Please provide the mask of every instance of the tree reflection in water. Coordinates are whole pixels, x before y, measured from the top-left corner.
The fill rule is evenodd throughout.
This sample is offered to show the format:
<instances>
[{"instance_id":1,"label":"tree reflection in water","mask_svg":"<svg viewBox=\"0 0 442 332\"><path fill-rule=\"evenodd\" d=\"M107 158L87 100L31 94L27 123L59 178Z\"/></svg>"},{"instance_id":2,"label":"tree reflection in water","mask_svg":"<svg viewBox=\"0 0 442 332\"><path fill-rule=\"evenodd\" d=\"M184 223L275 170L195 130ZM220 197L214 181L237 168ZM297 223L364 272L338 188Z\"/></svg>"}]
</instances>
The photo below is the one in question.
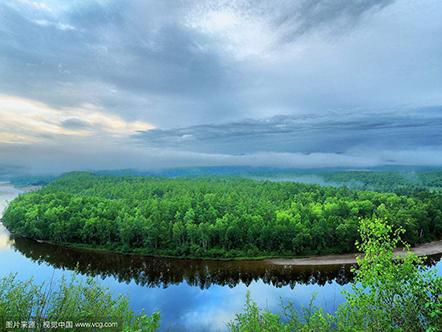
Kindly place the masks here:
<instances>
[{"instance_id":1,"label":"tree reflection in water","mask_svg":"<svg viewBox=\"0 0 442 332\"><path fill-rule=\"evenodd\" d=\"M58 268L74 270L89 276L114 277L120 282L128 283L132 281L139 285L151 287L166 287L170 285L185 282L193 286L197 286L203 289L208 288L212 285L217 285L233 287L240 283L248 286L253 281L261 280L276 287L280 287L288 285L292 288L297 284L317 284L322 285L335 281L342 286L352 280L351 266L334 265L326 266L300 266L274 265L264 261L224 261L162 258L132 255L128 255L69 248L50 244L36 242L36 241L15 236L11 241L12 247L25 256L40 264L46 263ZM439 257L428 260L429 265L436 263Z\"/></svg>"}]
</instances>

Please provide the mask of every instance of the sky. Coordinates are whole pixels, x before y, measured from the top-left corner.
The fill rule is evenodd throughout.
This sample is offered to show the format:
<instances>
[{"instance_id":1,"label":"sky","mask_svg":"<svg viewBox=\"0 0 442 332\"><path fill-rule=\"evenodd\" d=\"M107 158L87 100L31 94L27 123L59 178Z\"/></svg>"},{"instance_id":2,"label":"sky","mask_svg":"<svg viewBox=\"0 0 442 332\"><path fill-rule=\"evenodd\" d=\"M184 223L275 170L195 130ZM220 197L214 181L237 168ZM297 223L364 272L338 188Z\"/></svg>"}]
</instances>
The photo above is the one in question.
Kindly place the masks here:
<instances>
[{"instance_id":1,"label":"sky","mask_svg":"<svg viewBox=\"0 0 442 332\"><path fill-rule=\"evenodd\" d=\"M438 0L257 0L220 1L78 0L2 0L0 4L0 168L18 168L37 173L60 172L79 169L158 168L203 166L324 167L367 167L390 164L442 166L442 1Z\"/></svg>"}]
</instances>

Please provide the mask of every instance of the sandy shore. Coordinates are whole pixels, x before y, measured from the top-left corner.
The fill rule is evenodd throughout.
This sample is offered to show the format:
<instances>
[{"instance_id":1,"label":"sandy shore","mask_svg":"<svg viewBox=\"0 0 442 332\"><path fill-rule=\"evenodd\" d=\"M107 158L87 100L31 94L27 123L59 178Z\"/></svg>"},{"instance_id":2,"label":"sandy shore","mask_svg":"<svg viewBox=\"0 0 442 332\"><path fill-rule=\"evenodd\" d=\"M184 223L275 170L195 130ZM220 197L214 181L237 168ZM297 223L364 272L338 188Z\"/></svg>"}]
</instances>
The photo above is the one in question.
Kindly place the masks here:
<instances>
[{"instance_id":1,"label":"sandy shore","mask_svg":"<svg viewBox=\"0 0 442 332\"><path fill-rule=\"evenodd\" d=\"M315 265L341 265L352 264L356 263L356 258L358 254L343 254L339 255L333 255L315 256L303 258L283 259L285 258L277 259L269 259L265 261L270 264L281 265L298 265L302 266ZM442 254L442 240L438 241L434 241L417 246L411 249L419 256L428 256ZM397 254L403 254L403 251L397 250Z\"/></svg>"}]
</instances>

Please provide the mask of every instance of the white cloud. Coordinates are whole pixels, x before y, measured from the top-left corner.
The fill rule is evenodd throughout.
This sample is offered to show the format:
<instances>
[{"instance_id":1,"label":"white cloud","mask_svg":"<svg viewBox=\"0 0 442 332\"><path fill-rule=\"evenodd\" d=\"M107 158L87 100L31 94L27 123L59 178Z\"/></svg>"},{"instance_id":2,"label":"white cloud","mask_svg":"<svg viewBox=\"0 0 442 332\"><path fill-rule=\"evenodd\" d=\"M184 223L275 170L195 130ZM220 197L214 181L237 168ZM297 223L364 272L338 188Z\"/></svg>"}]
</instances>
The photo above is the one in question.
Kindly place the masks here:
<instances>
[{"instance_id":1,"label":"white cloud","mask_svg":"<svg viewBox=\"0 0 442 332\"><path fill-rule=\"evenodd\" d=\"M206 34L217 43L220 51L236 60L243 61L251 57L266 57L278 41L278 37L273 29L264 18L253 14L253 13L232 3L223 3L217 6L213 6L213 3L206 3L206 5L200 4L191 9L185 22L186 26Z\"/></svg>"},{"instance_id":2,"label":"white cloud","mask_svg":"<svg viewBox=\"0 0 442 332\"><path fill-rule=\"evenodd\" d=\"M442 166L442 151L436 148L419 151L413 150L402 151L378 150L369 150L343 154L331 153L285 153L265 152L240 155L197 153L170 149L134 147L123 140L118 141L94 138L95 139L64 139L59 142L48 144L0 144L0 154L4 160L8 160L12 164L23 167L34 173L40 173L63 172L75 170L108 169L153 169L183 167L212 166L246 166L269 167L298 168L347 167L371 167L383 165L425 165Z\"/></svg>"},{"instance_id":3,"label":"white cloud","mask_svg":"<svg viewBox=\"0 0 442 332\"><path fill-rule=\"evenodd\" d=\"M52 22L47 20L41 19L33 21L33 22L38 25L47 27L48 26L52 26L60 30L65 31L73 30L77 30L74 26L67 24L59 22Z\"/></svg>"},{"instance_id":4,"label":"white cloud","mask_svg":"<svg viewBox=\"0 0 442 332\"><path fill-rule=\"evenodd\" d=\"M71 136L74 137L124 137L138 130L153 128L151 124L140 121L127 121L116 115L110 114L96 105L86 104L79 107L58 108L54 108L40 102L19 97L4 95L0 95L0 143L34 143L57 140L61 137ZM66 124L75 119L88 125L84 126L67 126Z\"/></svg>"}]
</instances>

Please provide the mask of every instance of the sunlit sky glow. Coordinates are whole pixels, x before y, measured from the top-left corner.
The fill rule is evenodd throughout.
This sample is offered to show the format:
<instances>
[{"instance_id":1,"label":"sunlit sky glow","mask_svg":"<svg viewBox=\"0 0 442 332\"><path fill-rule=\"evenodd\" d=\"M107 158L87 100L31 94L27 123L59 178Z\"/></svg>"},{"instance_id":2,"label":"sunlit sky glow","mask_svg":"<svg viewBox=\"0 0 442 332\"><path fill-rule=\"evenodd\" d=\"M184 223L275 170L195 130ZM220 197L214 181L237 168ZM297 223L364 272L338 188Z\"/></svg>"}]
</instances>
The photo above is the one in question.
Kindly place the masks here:
<instances>
[{"instance_id":1,"label":"sunlit sky glow","mask_svg":"<svg viewBox=\"0 0 442 332\"><path fill-rule=\"evenodd\" d=\"M419 1L403 0L371 0L365 1L327 0L150 1L96 0L63 1L53 0L4 0L0 5L0 165L17 165L36 172L63 171L74 169L115 168L150 168L192 166L241 165L286 167L373 166L387 164L442 165L442 42L442 2L438 0Z\"/></svg>"}]
</instances>

